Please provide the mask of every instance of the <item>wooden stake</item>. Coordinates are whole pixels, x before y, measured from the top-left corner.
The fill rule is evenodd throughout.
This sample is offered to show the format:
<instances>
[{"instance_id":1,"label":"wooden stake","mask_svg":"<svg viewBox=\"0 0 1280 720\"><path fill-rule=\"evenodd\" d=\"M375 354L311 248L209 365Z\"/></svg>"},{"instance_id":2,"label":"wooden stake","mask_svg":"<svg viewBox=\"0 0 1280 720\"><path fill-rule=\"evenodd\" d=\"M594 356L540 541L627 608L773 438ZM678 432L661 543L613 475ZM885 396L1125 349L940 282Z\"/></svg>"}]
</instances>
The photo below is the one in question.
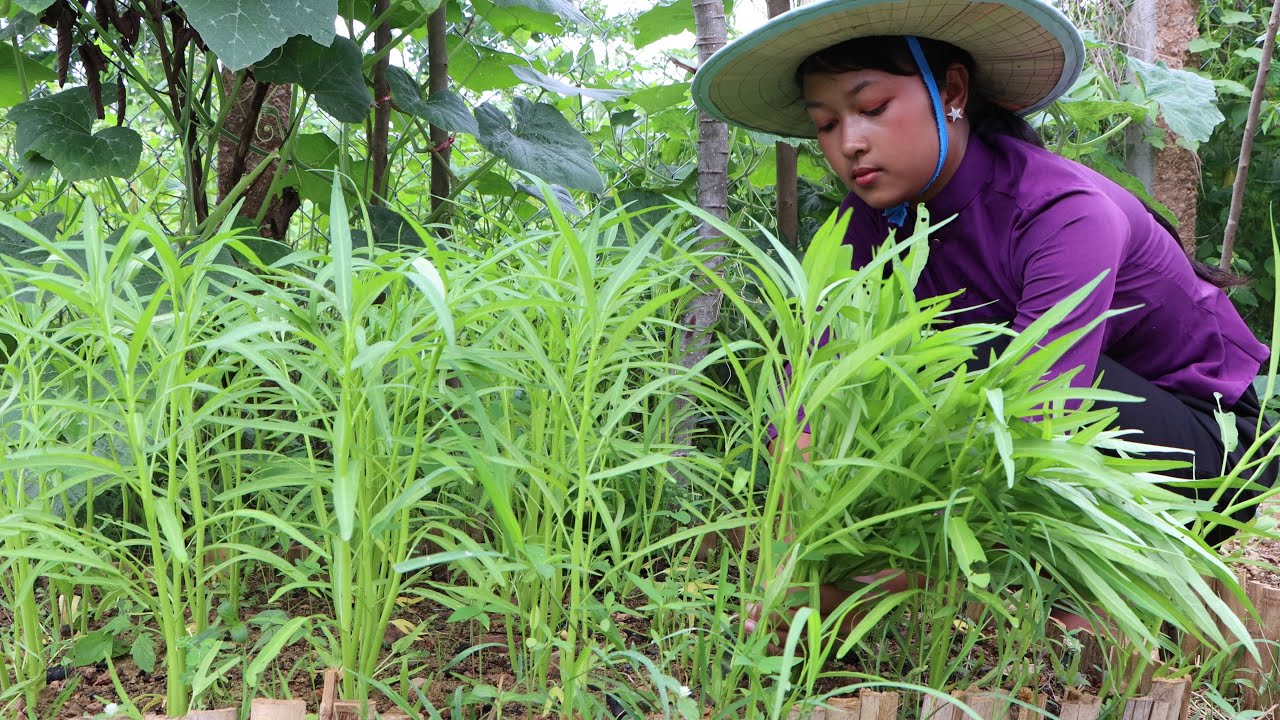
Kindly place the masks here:
<instances>
[{"instance_id":1,"label":"wooden stake","mask_svg":"<svg viewBox=\"0 0 1280 720\"><path fill-rule=\"evenodd\" d=\"M985 692L971 692L966 694L964 700L977 715L984 720L1004 720L1000 716L998 709L1002 705L998 701L998 697L995 693Z\"/></svg>"},{"instance_id":2,"label":"wooden stake","mask_svg":"<svg viewBox=\"0 0 1280 720\"><path fill-rule=\"evenodd\" d=\"M1186 720L1189 713L1189 705L1191 696L1190 685L1191 681L1188 677L1179 679L1158 679L1153 681L1150 695L1157 705L1162 704L1166 705L1163 715L1158 715L1153 711L1152 720Z\"/></svg>"},{"instance_id":3,"label":"wooden stake","mask_svg":"<svg viewBox=\"0 0 1280 720\"><path fill-rule=\"evenodd\" d=\"M826 720L860 720L862 709L862 699L855 697L834 697L827 701L831 707L826 709L824 716Z\"/></svg>"},{"instance_id":4,"label":"wooden stake","mask_svg":"<svg viewBox=\"0 0 1280 720\"><path fill-rule=\"evenodd\" d=\"M924 695L920 715L921 720L961 720L964 716L952 702L932 695ZM958 699L963 700L963 693L952 693Z\"/></svg>"},{"instance_id":5,"label":"wooden stake","mask_svg":"<svg viewBox=\"0 0 1280 720\"><path fill-rule=\"evenodd\" d=\"M1101 709L1101 699L1073 688L1068 690L1064 699L1059 716L1061 720L1098 720Z\"/></svg>"},{"instance_id":6,"label":"wooden stake","mask_svg":"<svg viewBox=\"0 0 1280 720\"><path fill-rule=\"evenodd\" d=\"M1127 702L1123 713L1122 720L1152 720L1151 715L1153 703L1150 697L1133 698Z\"/></svg>"},{"instance_id":7,"label":"wooden stake","mask_svg":"<svg viewBox=\"0 0 1280 720\"><path fill-rule=\"evenodd\" d=\"M317 720L333 720L334 710L334 704L337 699L338 685L342 677L342 671L339 667L325 670L322 693L322 697L317 716Z\"/></svg>"},{"instance_id":8,"label":"wooden stake","mask_svg":"<svg viewBox=\"0 0 1280 720\"><path fill-rule=\"evenodd\" d=\"M362 703L358 701L337 701L334 703L333 720L365 720L362 710Z\"/></svg>"},{"instance_id":9,"label":"wooden stake","mask_svg":"<svg viewBox=\"0 0 1280 720\"><path fill-rule=\"evenodd\" d=\"M234 708L222 708L224 709L192 711L186 716L186 720L238 720L238 711Z\"/></svg>"},{"instance_id":10,"label":"wooden stake","mask_svg":"<svg viewBox=\"0 0 1280 720\"><path fill-rule=\"evenodd\" d=\"M306 703L302 700L274 700L259 698L253 700L251 707L250 720L305 720L306 712Z\"/></svg>"},{"instance_id":11,"label":"wooden stake","mask_svg":"<svg viewBox=\"0 0 1280 720\"><path fill-rule=\"evenodd\" d=\"M1018 700L1027 706L1017 706L1013 716L1017 720L1043 720L1044 714L1036 711L1045 709L1047 702L1047 695L1035 691L1030 688L1023 688L1018 695Z\"/></svg>"},{"instance_id":12,"label":"wooden stake","mask_svg":"<svg viewBox=\"0 0 1280 720\"><path fill-rule=\"evenodd\" d=\"M1246 586L1248 596L1258 612L1260 623L1247 620L1246 626L1252 636L1262 641L1255 644L1261 657L1261 664L1246 656L1243 668L1247 670L1245 676L1252 681L1252 687L1246 686L1243 694L1244 704L1247 709L1264 710L1280 701L1280 691L1266 687L1280 681L1280 666L1277 662L1277 651L1272 643L1280 641L1280 589L1249 581Z\"/></svg>"},{"instance_id":13,"label":"wooden stake","mask_svg":"<svg viewBox=\"0 0 1280 720\"><path fill-rule=\"evenodd\" d=\"M897 692L887 692L883 693L863 690L860 694L861 708L858 720L895 720L899 717L900 697Z\"/></svg>"}]
</instances>

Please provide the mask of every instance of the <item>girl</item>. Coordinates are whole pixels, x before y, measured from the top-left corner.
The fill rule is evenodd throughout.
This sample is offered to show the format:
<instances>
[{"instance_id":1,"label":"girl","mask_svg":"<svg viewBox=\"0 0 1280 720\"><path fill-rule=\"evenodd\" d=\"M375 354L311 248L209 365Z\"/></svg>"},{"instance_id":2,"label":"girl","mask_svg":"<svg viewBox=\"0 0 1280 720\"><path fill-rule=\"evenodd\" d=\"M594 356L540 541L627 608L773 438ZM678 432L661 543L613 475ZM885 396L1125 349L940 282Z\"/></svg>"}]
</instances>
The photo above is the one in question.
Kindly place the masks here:
<instances>
[{"instance_id":1,"label":"girl","mask_svg":"<svg viewBox=\"0 0 1280 720\"><path fill-rule=\"evenodd\" d=\"M1057 10L1039 0L820 0L786 13L724 48L701 67L693 83L693 98L707 114L730 123L779 135L815 139L849 193L840 211L852 214L845 242L853 246L855 266L867 263L894 226L910 233L914 206L924 204L935 221L957 216L931 239L929 260L915 292L922 298L963 291L952 303L958 322L1007 322L1018 331L1105 271L1100 287L1051 334L1047 342L1085 326L1110 309L1138 308L1108 320L1089 333L1051 370L1054 376L1083 366L1072 382L1083 387L1094 384L1144 399L1142 403L1118 403L1118 426L1142 431L1140 442L1194 451L1194 466L1184 471L1201 479L1220 475L1225 449L1214 410L1235 412L1242 445L1226 459L1229 467L1243 453L1258 430L1259 403L1251 384L1269 350L1252 335L1222 289L1236 279L1189 259L1171 228L1130 193L1094 171L1048 152L1022 116L1046 107L1070 88L1083 68L1083 43L1077 30ZM1254 475L1255 487L1270 486L1276 472L1273 466ZM1206 540L1220 543L1232 530L1221 524ZM844 595L823 587L824 606Z\"/></svg>"}]
</instances>

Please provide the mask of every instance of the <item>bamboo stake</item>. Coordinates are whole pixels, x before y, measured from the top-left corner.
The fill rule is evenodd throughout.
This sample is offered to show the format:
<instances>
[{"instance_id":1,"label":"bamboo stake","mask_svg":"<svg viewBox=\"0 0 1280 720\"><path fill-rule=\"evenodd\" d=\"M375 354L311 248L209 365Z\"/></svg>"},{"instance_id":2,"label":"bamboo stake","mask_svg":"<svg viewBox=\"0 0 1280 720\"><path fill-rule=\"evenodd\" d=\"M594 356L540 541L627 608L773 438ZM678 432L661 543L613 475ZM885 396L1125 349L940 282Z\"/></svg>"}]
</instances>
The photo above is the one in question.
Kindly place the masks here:
<instances>
[{"instance_id":1,"label":"bamboo stake","mask_svg":"<svg viewBox=\"0 0 1280 720\"><path fill-rule=\"evenodd\" d=\"M861 707L857 720L898 720L900 706L900 698L897 692L886 692L882 693L864 690L860 693Z\"/></svg>"},{"instance_id":2,"label":"bamboo stake","mask_svg":"<svg viewBox=\"0 0 1280 720\"><path fill-rule=\"evenodd\" d=\"M1101 709L1101 701L1098 697L1081 692L1073 688L1068 690L1060 711L1060 720L1098 720Z\"/></svg>"},{"instance_id":3,"label":"bamboo stake","mask_svg":"<svg viewBox=\"0 0 1280 720\"><path fill-rule=\"evenodd\" d=\"M250 715L250 720L304 720L306 713L306 703L302 700L274 700L259 698L253 700Z\"/></svg>"},{"instance_id":4,"label":"bamboo stake","mask_svg":"<svg viewBox=\"0 0 1280 720\"><path fill-rule=\"evenodd\" d=\"M1178 679L1158 679L1153 681L1150 695L1157 704L1167 705L1162 715L1158 715L1153 711L1152 720L1184 720L1188 717L1191 694L1190 689L1190 677Z\"/></svg>"},{"instance_id":5,"label":"bamboo stake","mask_svg":"<svg viewBox=\"0 0 1280 720\"><path fill-rule=\"evenodd\" d=\"M1275 47L1278 26L1280 26L1280 0L1274 0L1248 113L1237 171L1233 186L1231 202L1224 237L1223 249L1220 264L1221 270L1229 270L1237 231L1243 203L1243 197L1255 136L1257 132L1262 101L1266 91L1267 80Z\"/></svg>"},{"instance_id":6,"label":"bamboo stake","mask_svg":"<svg viewBox=\"0 0 1280 720\"><path fill-rule=\"evenodd\" d=\"M238 720L238 714L236 708L221 708L223 709L192 711L186 716L186 720Z\"/></svg>"},{"instance_id":7,"label":"bamboo stake","mask_svg":"<svg viewBox=\"0 0 1280 720\"><path fill-rule=\"evenodd\" d=\"M322 694L322 698L316 720L333 720L334 710L334 704L337 699L337 686L342 676L342 670L333 668L325 670Z\"/></svg>"},{"instance_id":8,"label":"bamboo stake","mask_svg":"<svg viewBox=\"0 0 1280 720\"><path fill-rule=\"evenodd\" d=\"M823 717L827 720L860 720L862 711L862 702L860 698L837 697L829 699L828 703L831 707L825 710Z\"/></svg>"}]
</instances>

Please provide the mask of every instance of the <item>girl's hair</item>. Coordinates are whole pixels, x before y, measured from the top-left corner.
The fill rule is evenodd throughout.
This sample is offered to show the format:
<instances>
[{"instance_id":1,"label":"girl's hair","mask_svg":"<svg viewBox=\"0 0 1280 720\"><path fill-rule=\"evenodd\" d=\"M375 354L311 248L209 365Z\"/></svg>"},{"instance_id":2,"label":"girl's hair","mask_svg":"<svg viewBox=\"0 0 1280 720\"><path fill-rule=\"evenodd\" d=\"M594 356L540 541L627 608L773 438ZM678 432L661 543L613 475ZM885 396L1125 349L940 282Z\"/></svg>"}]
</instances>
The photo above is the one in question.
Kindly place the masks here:
<instances>
[{"instance_id":1,"label":"girl's hair","mask_svg":"<svg viewBox=\"0 0 1280 720\"><path fill-rule=\"evenodd\" d=\"M796 82L803 87L804 78L811 74L832 74L862 70L875 70L903 76L919 75L920 71L903 36L872 36L847 41L817 52L803 61L796 72ZM972 129L982 137L1008 136L1044 148L1044 143L1039 134L1023 117L986 99L980 89L972 86L965 111ZM966 68L972 81L975 76L975 63L967 51L945 42L919 37L919 42L937 86L944 87L946 70L957 62ZM1187 252L1189 262L1198 277L1220 288L1247 285L1248 279L1206 264ZM1180 237L1173 225L1139 198L1150 214L1177 241Z\"/></svg>"}]
</instances>

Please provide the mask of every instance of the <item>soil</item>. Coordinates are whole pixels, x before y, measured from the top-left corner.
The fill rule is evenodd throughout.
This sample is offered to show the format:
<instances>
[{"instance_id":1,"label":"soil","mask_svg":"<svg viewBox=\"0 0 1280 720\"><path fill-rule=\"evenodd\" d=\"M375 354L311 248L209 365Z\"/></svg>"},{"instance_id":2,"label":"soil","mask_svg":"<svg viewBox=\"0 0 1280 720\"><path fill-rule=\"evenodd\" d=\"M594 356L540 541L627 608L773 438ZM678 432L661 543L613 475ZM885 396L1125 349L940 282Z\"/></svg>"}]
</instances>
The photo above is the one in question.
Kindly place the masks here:
<instances>
[{"instance_id":1,"label":"soil","mask_svg":"<svg viewBox=\"0 0 1280 720\"><path fill-rule=\"evenodd\" d=\"M1238 556L1240 560L1239 566L1243 568L1250 581L1280 589L1280 540L1255 538L1240 548L1238 543L1229 543L1223 550L1234 556Z\"/></svg>"},{"instance_id":2,"label":"soil","mask_svg":"<svg viewBox=\"0 0 1280 720\"><path fill-rule=\"evenodd\" d=\"M448 623L451 610L424 600L402 604L386 639L387 646L405 636L398 627L429 627L412 646L417 652L410 680L436 708L447 708L456 689L479 681L500 688L514 688L517 683L506 654L506 630L496 625L488 631L474 623ZM107 704L121 702L106 665L67 669L67 677L51 681L42 693L36 715L43 720L89 718L103 712ZM278 696L305 700L312 711L319 706L324 670L323 661L303 642L285 648L264 674ZM145 673L126 655L115 662L114 668L127 697L145 712L159 712L164 702L166 677L163 672ZM1224 554L1239 557L1251 580L1280 588L1280 540L1253 540L1241 548L1235 542L1224 545ZM241 615L246 619L267 608L283 610L292 617L329 614L328 605L299 591L270 604L267 592L275 583L264 577L259 580L263 589L246 594ZM825 666L829 677L819 681L818 692L828 692L848 683L855 674L876 669L832 658ZM618 613L613 617L637 650L653 656L646 621L637 615ZM1046 657L1028 658L1039 670L1040 685L1036 690L1048 694L1052 710L1064 690ZM1001 654L993 642L984 642L969 651L968 668L981 674L993 668ZM219 698L234 698L242 686L239 666L219 682ZM443 674L439 669L472 647L487 644L494 645L472 654ZM394 709L386 698L374 697L380 712ZM875 655L892 658L898 652L892 647L883 647ZM1084 675L1085 687L1098 687L1101 678ZM245 645L250 649L257 638L256 628ZM635 686L643 681L639 678L620 678ZM514 708L508 705L504 709L511 715ZM220 705L238 704L234 699Z\"/></svg>"}]
</instances>

